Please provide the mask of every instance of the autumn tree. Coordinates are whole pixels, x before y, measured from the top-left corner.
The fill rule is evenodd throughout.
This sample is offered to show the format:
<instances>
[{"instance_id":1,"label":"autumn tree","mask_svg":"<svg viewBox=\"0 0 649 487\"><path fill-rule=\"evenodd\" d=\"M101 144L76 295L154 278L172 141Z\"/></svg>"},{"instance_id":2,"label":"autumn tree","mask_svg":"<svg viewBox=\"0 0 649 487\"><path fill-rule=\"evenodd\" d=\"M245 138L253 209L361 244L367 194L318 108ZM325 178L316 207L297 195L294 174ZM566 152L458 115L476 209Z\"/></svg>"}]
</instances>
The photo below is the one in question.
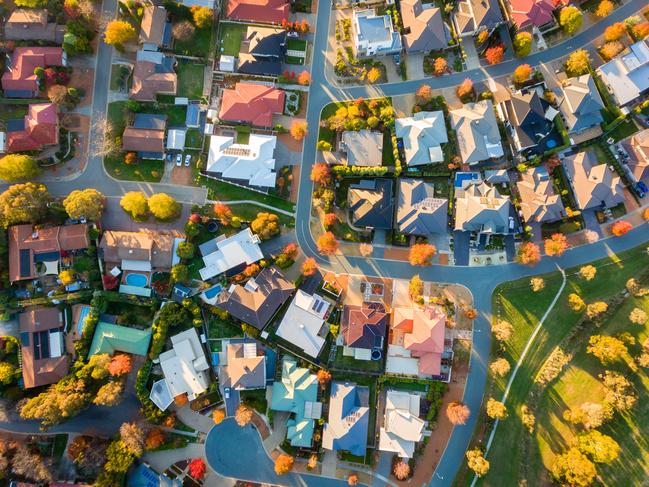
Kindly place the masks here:
<instances>
[{"instance_id":1,"label":"autumn tree","mask_svg":"<svg viewBox=\"0 0 649 487\"><path fill-rule=\"evenodd\" d=\"M182 206L172 197L165 193L156 193L151 196L148 201L149 209L151 213L158 221L165 222L171 221L176 219L179 217Z\"/></svg>"},{"instance_id":2,"label":"autumn tree","mask_svg":"<svg viewBox=\"0 0 649 487\"><path fill-rule=\"evenodd\" d=\"M308 71L302 71L299 76L298 74L297 80L298 84L303 85L301 86L306 86L310 85L311 77Z\"/></svg>"},{"instance_id":3,"label":"autumn tree","mask_svg":"<svg viewBox=\"0 0 649 487\"><path fill-rule=\"evenodd\" d=\"M490 418L495 419L502 420L507 417L507 409L504 403L491 398L487 402L486 409L486 413Z\"/></svg>"},{"instance_id":4,"label":"autumn tree","mask_svg":"<svg viewBox=\"0 0 649 487\"><path fill-rule=\"evenodd\" d=\"M623 220L619 220L611 225L610 229L612 234L617 237L621 237L630 231L633 227L631 223L627 221Z\"/></svg>"},{"instance_id":5,"label":"autumn tree","mask_svg":"<svg viewBox=\"0 0 649 487\"><path fill-rule=\"evenodd\" d=\"M577 294L575 293L571 293L568 297L568 304L571 310L575 312L579 312L582 311L585 307L585 303L581 297Z\"/></svg>"},{"instance_id":6,"label":"autumn tree","mask_svg":"<svg viewBox=\"0 0 649 487\"><path fill-rule=\"evenodd\" d=\"M319 384L324 385L328 383L331 380L332 376L330 372L324 369L319 369L317 372L316 376Z\"/></svg>"},{"instance_id":7,"label":"autumn tree","mask_svg":"<svg viewBox=\"0 0 649 487\"><path fill-rule=\"evenodd\" d=\"M321 185L326 186L330 184L331 180L331 172L330 168L327 164L321 163L317 163L312 166L310 177L311 181Z\"/></svg>"},{"instance_id":8,"label":"autumn tree","mask_svg":"<svg viewBox=\"0 0 649 487\"><path fill-rule=\"evenodd\" d=\"M473 83L470 78L467 78L457 87L456 92L457 97L463 102L471 101L475 96L474 88Z\"/></svg>"},{"instance_id":9,"label":"autumn tree","mask_svg":"<svg viewBox=\"0 0 649 487\"><path fill-rule=\"evenodd\" d=\"M488 473L490 467L490 463L485 458L483 453L480 449L476 448L466 452L466 455L468 466L478 477L482 477Z\"/></svg>"},{"instance_id":10,"label":"autumn tree","mask_svg":"<svg viewBox=\"0 0 649 487\"><path fill-rule=\"evenodd\" d=\"M76 273L71 269L63 269L59 274L59 279L63 285L67 286L75 282L76 278Z\"/></svg>"},{"instance_id":11,"label":"autumn tree","mask_svg":"<svg viewBox=\"0 0 649 487\"><path fill-rule=\"evenodd\" d=\"M301 268L301 272L303 276L308 277L314 275L317 271L318 267L315 258L311 257L307 257L303 262Z\"/></svg>"},{"instance_id":12,"label":"autumn tree","mask_svg":"<svg viewBox=\"0 0 649 487\"><path fill-rule=\"evenodd\" d=\"M211 27L213 19L213 14L212 9L206 6L202 6L194 5L190 9L192 16L193 21L195 26L199 29L206 29Z\"/></svg>"},{"instance_id":13,"label":"autumn tree","mask_svg":"<svg viewBox=\"0 0 649 487\"><path fill-rule=\"evenodd\" d=\"M373 246L371 243L363 242L364 243L360 243L358 247L360 252L361 256L366 257L368 257L372 255L374 248L373 250Z\"/></svg>"},{"instance_id":14,"label":"autumn tree","mask_svg":"<svg viewBox=\"0 0 649 487\"><path fill-rule=\"evenodd\" d=\"M639 325L645 325L649 318L646 312L640 308L636 307L632 309L629 315L629 320L633 323Z\"/></svg>"},{"instance_id":15,"label":"autumn tree","mask_svg":"<svg viewBox=\"0 0 649 487\"><path fill-rule=\"evenodd\" d=\"M307 462L307 469L311 471L316 469L318 464L318 455L316 454L312 454L309 458Z\"/></svg>"},{"instance_id":16,"label":"autumn tree","mask_svg":"<svg viewBox=\"0 0 649 487\"><path fill-rule=\"evenodd\" d=\"M609 464L618 458L620 453L620 446L613 438L596 430L592 430L579 435L578 440L578 449L583 453L587 455L596 463L600 463Z\"/></svg>"},{"instance_id":17,"label":"autumn tree","mask_svg":"<svg viewBox=\"0 0 649 487\"><path fill-rule=\"evenodd\" d=\"M424 283L421 279L417 273L410 279L409 286L408 291L409 289L409 296L412 301L416 301L423 293L424 287Z\"/></svg>"},{"instance_id":18,"label":"autumn tree","mask_svg":"<svg viewBox=\"0 0 649 487\"><path fill-rule=\"evenodd\" d=\"M290 135L297 141L301 141L306 137L307 133L307 124L305 121L301 121L295 120L292 124L290 128Z\"/></svg>"},{"instance_id":19,"label":"autumn tree","mask_svg":"<svg viewBox=\"0 0 649 487\"><path fill-rule=\"evenodd\" d=\"M146 448L148 450L154 450L163 445L165 440L165 436L163 432L158 428L151 428L147 434L145 442Z\"/></svg>"},{"instance_id":20,"label":"autumn tree","mask_svg":"<svg viewBox=\"0 0 649 487\"><path fill-rule=\"evenodd\" d=\"M3 228L20 223L36 223L45 219L51 199L46 187L39 183L28 182L11 185L0 196L0 216Z\"/></svg>"},{"instance_id":21,"label":"autumn tree","mask_svg":"<svg viewBox=\"0 0 649 487\"><path fill-rule=\"evenodd\" d=\"M139 191L132 191L124 194L119 202L121 207L134 221L143 221L147 219L149 211L148 199L144 193Z\"/></svg>"},{"instance_id":22,"label":"autumn tree","mask_svg":"<svg viewBox=\"0 0 649 487\"><path fill-rule=\"evenodd\" d=\"M274 467L274 470L277 475L283 475L288 473L292 470L294 463L294 457L283 453L277 457Z\"/></svg>"},{"instance_id":23,"label":"autumn tree","mask_svg":"<svg viewBox=\"0 0 649 487\"><path fill-rule=\"evenodd\" d=\"M12 364L8 362L2 361L0 364L0 384L7 385L11 383L15 380L17 368Z\"/></svg>"},{"instance_id":24,"label":"autumn tree","mask_svg":"<svg viewBox=\"0 0 649 487\"><path fill-rule=\"evenodd\" d=\"M578 448L574 447L569 449L566 453L556 456L551 469L552 475L556 481L564 485L568 485L576 487L586 487L592 483L596 475L595 466Z\"/></svg>"},{"instance_id":25,"label":"autumn tree","mask_svg":"<svg viewBox=\"0 0 649 487\"><path fill-rule=\"evenodd\" d=\"M398 461L394 463L393 469L393 473L398 480L404 481L409 477L410 473L410 467L407 463L402 460L398 460Z\"/></svg>"},{"instance_id":26,"label":"autumn tree","mask_svg":"<svg viewBox=\"0 0 649 487\"><path fill-rule=\"evenodd\" d=\"M199 458L195 458L189 463L188 467L188 471L191 477L197 480L203 479L207 469L206 465L203 459Z\"/></svg>"},{"instance_id":27,"label":"autumn tree","mask_svg":"<svg viewBox=\"0 0 649 487\"><path fill-rule=\"evenodd\" d=\"M104 42L109 45L120 46L136 38L137 33L133 26L129 22L122 20L117 20L117 19L109 22L106 27L104 38Z\"/></svg>"},{"instance_id":28,"label":"autumn tree","mask_svg":"<svg viewBox=\"0 0 649 487\"><path fill-rule=\"evenodd\" d=\"M505 47L503 44L499 44L499 45L488 48L485 52L485 57L488 63L491 65L497 64L503 61L504 57Z\"/></svg>"},{"instance_id":29,"label":"autumn tree","mask_svg":"<svg viewBox=\"0 0 649 487\"><path fill-rule=\"evenodd\" d=\"M582 266L579 270L579 274L584 280L589 281L590 281L595 278L597 272L597 268L595 266L591 265L584 265L586 266Z\"/></svg>"},{"instance_id":30,"label":"autumn tree","mask_svg":"<svg viewBox=\"0 0 649 487\"><path fill-rule=\"evenodd\" d=\"M637 397L633 389L633 384L625 377L619 373L607 370L604 374L599 376L606 390L605 397L605 401L618 411L624 411L629 410L634 406L637 401Z\"/></svg>"},{"instance_id":31,"label":"autumn tree","mask_svg":"<svg viewBox=\"0 0 649 487\"><path fill-rule=\"evenodd\" d=\"M97 392L92 402L97 405L110 406L116 405L122 400L123 384L121 381L109 381L109 382L101 386Z\"/></svg>"},{"instance_id":32,"label":"autumn tree","mask_svg":"<svg viewBox=\"0 0 649 487\"><path fill-rule=\"evenodd\" d=\"M174 23L172 30L172 35L176 40L183 41L188 41L194 36L195 32L195 27L189 20L184 20L179 22Z\"/></svg>"},{"instance_id":33,"label":"autumn tree","mask_svg":"<svg viewBox=\"0 0 649 487\"><path fill-rule=\"evenodd\" d=\"M31 156L24 154L8 154L0 159L0 179L9 182L20 180L32 179L36 177L40 174L41 170L36 160Z\"/></svg>"},{"instance_id":34,"label":"autumn tree","mask_svg":"<svg viewBox=\"0 0 649 487\"><path fill-rule=\"evenodd\" d=\"M450 422L454 425L464 425L468 420L470 416L470 411L469 407L465 404L458 401L454 401L449 403L447 407L446 414Z\"/></svg>"},{"instance_id":35,"label":"autumn tree","mask_svg":"<svg viewBox=\"0 0 649 487\"><path fill-rule=\"evenodd\" d=\"M434 245L430 244L422 243L418 243L410 247L409 254L409 261L410 265L415 266L428 266L432 264L432 259L436 253L436 249Z\"/></svg>"},{"instance_id":36,"label":"autumn tree","mask_svg":"<svg viewBox=\"0 0 649 487\"><path fill-rule=\"evenodd\" d=\"M126 422L121 425L119 430L120 438L127 450L137 457L141 456L144 451L145 445L145 437L143 429L135 423Z\"/></svg>"},{"instance_id":37,"label":"autumn tree","mask_svg":"<svg viewBox=\"0 0 649 487\"><path fill-rule=\"evenodd\" d=\"M631 27L631 32L634 38L638 40L642 40L646 39L649 35L649 21L643 21L636 24Z\"/></svg>"},{"instance_id":38,"label":"autumn tree","mask_svg":"<svg viewBox=\"0 0 649 487\"><path fill-rule=\"evenodd\" d=\"M350 473L347 479L348 485L353 486L358 485L359 481L358 475L354 473Z\"/></svg>"},{"instance_id":39,"label":"autumn tree","mask_svg":"<svg viewBox=\"0 0 649 487\"><path fill-rule=\"evenodd\" d=\"M253 417L253 412L251 408L244 404L240 404L235 413L235 420L237 424L241 427L245 426L251 422Z\"/></svg>"},{"instance_id":40,"label":"autumn tree","mask_svg":"<svg viewBox=\"0 0 649 487\"><path fill-rule=\"evenodd\" d=\"M381 71L376 67L372 67L372 68L368 70L366 77L367 81L371 84L372 84L379 80L381 76Z\"/></svg>"},{"instance_id":41,"label":"autumn tree","mask_svg":"<svg viewBox=\"0 0 649 487\"><path fill-rule=\"evenodd\" d=\"M620 41L611 41L605 43L600 49L600 54L605 60L609 60L615 57L625 49L624 44Z\"/></svg>"},{"instance_id":42,"label":"autumn tree","mask_svg":"<svg viewBox=\"0 0 649 487\"><path fill-rule=\"evenodd\" d=\"M606 17L611 14L614 9L614 3L610 0L601 0L594 14L599 17Z\"/></svg>"},{"instance_id":43,"label":"autumn tree","mask_svg":"<svg viewBox=\"0 0 649 487\"><path fill-rule=\"evenodd\" d=\"M14 453L11 463L12 472L17 475L22 476L40 483L48 483L52 482L53 478L48 464L40 454L34 453L28 448L24 444L20 443Z\"/></svg>"},{"instance_id":44,"label":"autumn tree","mask_svg":"<svg viewBox=\"0 0 649 487\"><path fill-rule=\"evenodd\" d=\"M179 258L184 259L190 259L194 256L195 250L195 245L190 242L184 241L179 243L176 250L176 254Z\"/></svg>"},{"instance_id":45,"label":"autumn tree","mask_svg":"<svg viewBox=\"0 0 649 487\"><path fill-rule=\"evenodd\" d=\"M521 406L521 421L530 434L534 432L536 420L535 416L532 412L526 404Z\"/></svg>"},{"instance_id":46,"label":"autumn tree","mask_svg":"<svg viewBox=\"0 0 649 487\"><path fill-rule=\"evenodd\" d=\"M420 85L415 94L416 98L419 102L426 103L430 102L433 98L433 91L430 86L426 84Z\"/></svg>"},{"instance_id":47,"label":"autumn tree","mask_svg":"<svg viewBox=\"0 0 649 487\"><path fill-rule=\"evenodd\" d=\"M622 22L617 22L605 28L604 35L604 40L608 42L613 41L619 40L626 32L626 28Z\"/></svg>"},{"instance_id":48,"label":"autumn tree","mask_svg":"<svg viewBox=\"0 0 649 487\"><path fill-rule=\"evenodd\" d=\"M491 372L495 375L501 377L506 376L509 372L511 367L509 363L506 358L500 357L491 363L489 367Z\"/></svg>"},{"instance_id":49,"label":"autumn tree","mask_svg":"<svg viewBox=\"0 0 649 487\"><path fill-rule=\"evenodd\" d=\"M232 219L233 215L231 208L227 205L220 202L214 203L213 209L215 217L222 225L229 225Z\"/></svg>"},{"instance_id":50,"label":"autumn tree","mask_svg":"<svg viewBox=\"0 0 649 487\"><path fill-rule=\"evenodd\" d=\"M608 310L608 303L602 301L598 301L593 303L588 304L586 308L586 313L589 319L593 319L597 317Z\"/></svg>"},{"instance_id":51,"label":"autumn tree","mask_svg":"<svg viewBox=\"0 0 649 487\"><path fill-rule=\"evenodd\" d=\"M567 238L564 234L558 233L554 233L549 238L544 241L544 247L546 255L551 256L561 256L567 250L568 246Z\"/></svg>"},{"instance_id":52,"label":"autumn tree","mask_svg":"<svg viewBox=\"0 0 649 487\"><path fill-rule=\"evenodd\" d=\"M189 279L189 273L190 275L189 268L184 264L176 264L171 268L170 273L171 281L179 283L186 283Z\"/></svg>"},{"instance_id":53,"label":"autumn tree","mask_svg":"<svg viewBox=\"0 0 649 487\"><path fill-rule=\"evenodd\" d=\"M522 64L515 68L513 75L513 80L515 84L522 84L529 80L533 72L532 67L528 64Z\"/></svg>"},{"instance_id":54,"label":"autumn tree","mask_svg":"<svg viewBox=\"0 0 649 487\"><path fill-rule=\"evenodd\" d=\"M517 252L516 261L521 264L533 266L537 264L541 260L541 255L539 246L532 242L523 242L519 247Z\"/></svg>"},{"instance_id":55,"label":"autumn tree","mask_svg":"<svg viewBox=\"0 0 649 487\"><path fill-rule=\"evenodd\" d=\"M63 201L63 205L69 217L74 219L78 219L84 217L92 221L98 221L103 211L105 203L105 198L102 193L92 188L88 188L83 190L73 190Z\"/></svg>"},{"instance_id":56,"label":"autumn tree","mask_svg":"<svg viewBox=\"0 0 649 487\"><path fill-rule=\"evenodd\" d=\"M545 288L545 281L543 278L539 277L534 277L530 279L530 285L533 292L539 292Z\"/></svg>"},{"instance_id":57,"label":"autumn tree","mask_svg":"<svg viewBox=\"0 0 649 487\"><path fill-rule=\"evenodd\" d=\"M600 335L592 335L589 340L589 344L587 348L587 352L595 356L603 365L607 365L628 356L628 350L624 342L617 338L612 336Z\"/></svg>"},{"instance_id":58,"label":"autumn tree","mask_svg":"<svg viewBox=\"0 0 649 487\"><path fill-rule=\"evenodd\" d=\"M445 58L441 57L437 57L434 62L433 65L433 71L435 76L440 76L448 72L449 69L447 60Z\"/></svg>"},{"instance_id":59,"label":"autumn tree","mask_svg":"<svg viewBox=\"0 0 649 487\"><path fill-rule=\"evenodd\" d=\"M280 222L277 214L265 212L260 212L251 223L250 227L253 233L257 234L262 240L266 240L272 238L280 233Z\"/></svg>"},{"instance_id":60,"label":"autumn tree","mask_svg":"<svg viewBox=\"0 0 649 487\"><path fill-rule=\"evenodd\" d=\"M519 31L514 38L513 45L515 51L517 56L522 57L528 56L531 52L532 46L532 33L525 31Z\"/></svg>"},{"instance_id":61,"label":"autumn tree","mask_svg":"<svg viewBox=\"0 0 649 487\"><path fill-rule=\"evenodd\" d=\"M562 8L559 14L559 24L567 34L571 35L577 32L581 28L583 21L583 13L576 7L571 5L566 7Z\"/></svg>"},{"instance_id":62,"label":"autumn tree","mask_svg":"<svg viewBox=\"0 0 649 487\"><path fill-rule=\"evenodd\" d=\"M68 97L68 91L67 86L56 84L50 86L47 90L47 96L50 101L58 105L62 105L67 101Z\"/></svg>"},{"instance_id":63,"label":"autumn tree","mask_svg":"<svg viewBox=\"0 0 649 487\"><path fill-rule=\"evenodd\" d=\"M502 320L497 320L492 326L492 333L496 339L500 342L504 342L509 341L513 334L513 327L508 321Z\"/></svg>"},{"instance_id":64,"label":"autumn tree","mask_svg":"<svg viewBox=\"0 0 649 487\"><path fill-rule=\"evenodd\" d=\"M212 414L212 418L215 424L219 424L224 420L226 416L224 410L222 409L215 409Z\"/></svg>"},{"instance_id":65,"label":"autumn tree","mask_svg":"<svg viewBox=\"0 0 649 487\"><path fill-rule=\"evenodd\" d=\"M111 376L116 376L116 377L128 374L131 370L132 365L130 356L126 354L122 353L118 353L112 357L110 362L108 365L108 371Z\"/></svg>"},{"instance_id":66,"label":"autumn tree","mask_svg":"<svg viewBox=\"0 0 649 487\"><path fill-rule=\"evenodd\" d=\"M573 424L581 424L586 430L598 428L612 417L613 411L609 405L604 405L593 402L585 402L575 408L564 411L563 418L567 421Z\"/></svg>"},{"instance_id":67,"label":"autumn tree","mask_svg":"<svg viewBox=\"0 0 649 487\"><path fill-rule=\"evenodd\" d=\"M339 247L339 243L332 232L326 232L318 238L316 243L318 251L323 255L332 255L336 253Z\"/></svg>"},{"instance_id":68,"label":"autumn tree","mask_svg":"<svg viewBox=\"0 0 649 487\"><path fill-rule=\"evenodd\" d=\"M571 53L568 58L566 62L566 69L570 76L579 76L588 73L590 68L590 57L587 51L583 49L578 49Z\"/></svg>"}]
</instances>

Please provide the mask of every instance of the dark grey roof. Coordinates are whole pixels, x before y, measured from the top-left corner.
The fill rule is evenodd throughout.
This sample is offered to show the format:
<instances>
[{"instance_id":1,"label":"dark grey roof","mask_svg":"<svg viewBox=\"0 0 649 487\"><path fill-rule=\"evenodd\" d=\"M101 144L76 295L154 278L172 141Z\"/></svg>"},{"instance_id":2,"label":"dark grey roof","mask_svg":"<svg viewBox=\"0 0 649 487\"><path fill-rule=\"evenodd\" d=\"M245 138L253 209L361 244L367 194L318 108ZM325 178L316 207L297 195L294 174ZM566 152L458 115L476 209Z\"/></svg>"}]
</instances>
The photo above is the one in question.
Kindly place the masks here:
<instances>
[{"instance_id":1,"label":"dark grey roof","mask_svg":"<svg viewBox=\"0 0 649 487\"><path fill-rule=\"evenodd\" d=\"M256 41L248 52L256 57L273 57L281 60L285 53L286 49L286 31L282 30L270 32L267 27L256 30L252 25L248 30L250 33L247 40L254 40Z\"/></svg>"},{"instance_id":2,"label":"dark grey roof","mask_svg":"<svg viewBox=\"0 0 649 487\"><path fill-rule=\"evenodd\" d=\"M143 129L164 130L166 126L167 115L150 114L140 113L136 113L134 118L133 127L139 129Z\"/></svg>"},{"instance_id":3,"label":"dark grey roof","mask_svg":"<svg viewBox=\"0 0 649 487\"><path fill-rule=\"evenodd\" d=\"M444 198L436 198L434 192L434 185L425 181L412 179L400 179L399 184L397 215L397 227L400 233L424 236L437 233L444 234L447 230L448 208L448 200Z\"/></svg>"},{"instance_id":4,"label":"dark grey roof","mask_svg":"<svg viewBox=\"0 0 649 487\"><path fill-rule=\"evenodd\" d=\"M603 122L601 111L605 106L590 73L582 76L568 79L566 85L561 87L561 100L559 106L565 118L567 127L570 132L579 132L598 125Z\"/></svg>"},{"instance_id":5,"label":"dark grey roof","mask_svg":"<svg viewBox=\"0 0 649 487\"><path fill-rule=\"evenodd\" d=\"M358 226L369 227L377 229L388 229L392 228L394 209L392 194L392 180L386 179L375 179L373 180L362 180L359 184L350 185L348 192L348 203L353 216L353 223Z\"/></svg>"},{"instance_id":6,"label":"dark grey roof","mask_svg":"<svg viewBox=\"0 0 649 487\"><path fill-rule=\"evenodd\" d=\"M548 104L543 100L539 96L536 92L526 93L527 94L517 93L512 95L511 100L505 102L508 114L508 119L516 133L522 149L535 146L543 140L551 131L553 126L551 122L545 118L545 114Z\"/></svg>"}]
</instances>

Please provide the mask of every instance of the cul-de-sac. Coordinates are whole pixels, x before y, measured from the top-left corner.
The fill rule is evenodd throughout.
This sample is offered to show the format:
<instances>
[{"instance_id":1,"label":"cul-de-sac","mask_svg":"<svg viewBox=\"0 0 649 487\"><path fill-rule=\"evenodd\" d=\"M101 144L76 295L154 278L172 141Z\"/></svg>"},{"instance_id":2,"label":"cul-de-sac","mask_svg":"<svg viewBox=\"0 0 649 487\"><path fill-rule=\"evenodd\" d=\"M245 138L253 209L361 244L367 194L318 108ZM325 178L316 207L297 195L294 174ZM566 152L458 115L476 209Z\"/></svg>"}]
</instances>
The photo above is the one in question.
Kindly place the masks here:
<instances>
[{"instance_id":1,"label":"cul-de-sac","mask_svg":"<svg viewBox=\"0 0 649 487\"><path fill-rule=\"evenodd\" d=\"M649 5L645 0L0 0L0 487L589 487L649 486Z\"/></svg>"}]
</instances>

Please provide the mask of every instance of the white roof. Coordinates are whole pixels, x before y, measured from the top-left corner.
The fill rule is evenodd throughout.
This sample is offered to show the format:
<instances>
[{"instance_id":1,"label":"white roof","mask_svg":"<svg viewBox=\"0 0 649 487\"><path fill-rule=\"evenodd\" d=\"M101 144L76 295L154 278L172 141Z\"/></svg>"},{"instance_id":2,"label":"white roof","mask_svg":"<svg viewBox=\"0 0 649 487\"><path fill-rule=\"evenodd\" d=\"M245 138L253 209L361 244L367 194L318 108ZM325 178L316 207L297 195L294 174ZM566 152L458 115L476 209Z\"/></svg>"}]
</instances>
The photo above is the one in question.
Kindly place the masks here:
<instances>
[{"instance_id":1,"label":"white roof","mask_svg":"<svg viewBox=\"0 0 649 487\"><path fill-rule=\"evenodd\" d=\"M203 7L207 7L210 9L214 9L215 5L215 1L213 0L183 0L179 3L181 3L188 7L197 6Z\"/></svg>"},{"instance_id":2,"label":"white roof","mask_svg":"<svg viewBox=\"0 0 649 487\"><path fill-rule=\"evenodd\" d=\"M388 352L386 360L386 373L405 375L418 376L419 374L419 359L411 356L411 352L402 346L389 344L388 347Z\"/></svg>"},{"instance_id":3,"label":"white roof","mask_svg":"<svg viewBox=\"0 0 649 487\"><path fill-rule=\"evenodd\" d=\"M324 323L324 318L331 305L317 294L310 295L299 289L286 312L276 332L278 336L298 347L304 350L305 353L313 357L317 357L325 342L325 338L319 335Z\"/></svg>"},{"instance_id":4,"label":"white roof","mask_svg":"<svg viewBox=\"0 0 649 487\"><path fill-rule=\"evenodd\" d=\"M0 153L2 153L5 151L6 143L6 133L4 132L0 132Z\"/></svg>"},{"instance_id":5,"label":"white roof","mask_svg":"<svg viewBox=\"0 0 649 487\"><path fill-rule=\"evenodd\" d=\"M183 150L185 146L186 130L178 129L168 129L166 149Z\"/></svg>"},{"instance_id":6,"label":"white roof","mask_svg":"<svg viewBox=\"0 0 649 487\"><path fill-rule=\"evenodd\" d=\"M235 57L231 55L221 55L219 61L219 70L226 72L233 72L235 68Z\"/></svg>"},{"instance_id":7,"label":"white roof","mask_svg":"<svg viewBox=\"0 0 649 487\"><path fill-rule=\"evenodd\" d=\"M44 261L43 263L45 267L44 275L58 275L59 273L59 262L60 261L57 260L53 261Z\"/></svg>"},{"instance_id":8,"label":"white roof","mask_svg":"<svg viewBox=\"0 0 649 487\"><path fill-rule=\"evenodd\" d=\"M174 240L172 250L172 260L171 265L172 267L180 263L181 258L177 255L177 251L178 245L182 242L183 242L187 239L180 237L175 237Z\"/></svg>"},{"instance_id":9,"label":"white roof","mask_svg":"<svg viewBox=\"0 0 649 487\"><path fill-rule=\"evenodd\" d=\"M645 40L633 44L630 48L630 52L615 58L599 67L598 71L604 82L608 87L620 105L624 105L639 97L640 93L649 88L649 41Z\"/></svg>"},{"instance_id":10,"label":"white roof","mask_svg":"<svg viewBox=\"0 0 649 487\"><path fill-rule=\"evenodd\" d=\"M249 227L232 236L222 240L214 239L217 250L207 255L203 256L205 267L199 270L202 280L207 280L215 276L225 272L244 263L249 265L263 258L263 254L259 246L260 240L258 236L253 234Z\"/></svg>"},{"instance_id":11,"label":"white roof","mask_svg":"<svg viewBox=\"0 0 649 487\"><path fill-rule=\"evenodd\" d=\"M149 398L153 401L156 406L163 411L169 407L173 401L172 395L168 385L165 379L160 380L155 382L152 387Z\"/></svg>"},{"instance_id":12,"label":"white roof","mask_svg":"<svg viewBox=\"0 0 649 487\"><path fill-rule=\"evenodd\" d=\"M406 163L411 166L421 165L439 162L443 161L443 152L441 146L442 143L447 143L448 139L443 111L439 111L427 112L423 111L415 114L411 117L401 118L395 120L395 130L397 138L403 139L404 148Z\"/></svg>"},{"instance_id":13,"label":"white roof","mask_svg":"<svg viewBox=\"0 0 649 487\"><path fill-rule=\"evenodd\" d=\"M210 145L206 171L212 173L220 173L223 178L228 179L242 180L253 186L275 188L276 178L274 152L277 140L275 136L251 134L248 144L236 144L233 137L214 135L210 137Z\"/></svg>"},{"instance_id":14,"label":"white roof","mask_svg":"<svg viewBox=\"0 0 649 487\"><path fill-rule=\"evenodd\" d=\"M396 391L388 390L386 396L384 425L380 430L379 450L394 452L403 458L411 458L414 453L416 443L422 439L425 422L418 417L420 405L420 396L403 391Z\"/></svg>"},{"instance_id":15,"label":"white roof","mask_svg":"<svg viewBox=\"0 0 649 487\"><path fill-rule=\"evenodd\" d=\"M124 259L121 263L123 270L144 271L150 272L152 270L151 261L132 260Z\"/></svg>"},{"instance_id":16,"label":"white roof","mask_svg":"<svg viewBox=\"0 0 649 487\"><path fill-rule=\"evenodd\" d=\"M160 354L160 364L172 397L186 393L191 401L207 389L209 382L207 371L209 366L195 328L191 328L171 337L173 349Z\"/></svg>"}]
</instances>

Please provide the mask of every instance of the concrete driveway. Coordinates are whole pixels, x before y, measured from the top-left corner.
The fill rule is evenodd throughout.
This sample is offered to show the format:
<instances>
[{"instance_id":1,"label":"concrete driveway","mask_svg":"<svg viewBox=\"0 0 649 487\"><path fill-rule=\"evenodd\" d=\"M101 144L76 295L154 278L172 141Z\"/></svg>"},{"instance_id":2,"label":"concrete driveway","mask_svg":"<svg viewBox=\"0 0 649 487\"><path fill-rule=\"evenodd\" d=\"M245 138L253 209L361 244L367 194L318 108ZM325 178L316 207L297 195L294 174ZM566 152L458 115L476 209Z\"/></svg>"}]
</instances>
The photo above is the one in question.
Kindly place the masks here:
<instances>
[{"instance_id":1,"label":"concrete driveway","mask_svg":"<svg viewBox=\"0 0 649 487\"><path fill-rule=\"evenodd\" d=\"M407 76L408 80L413 80L424 79L426 76L423 68L423 64L425 53L408 53L405 59L406 63L406 68Z\"/></svg>"}]
</instances>

